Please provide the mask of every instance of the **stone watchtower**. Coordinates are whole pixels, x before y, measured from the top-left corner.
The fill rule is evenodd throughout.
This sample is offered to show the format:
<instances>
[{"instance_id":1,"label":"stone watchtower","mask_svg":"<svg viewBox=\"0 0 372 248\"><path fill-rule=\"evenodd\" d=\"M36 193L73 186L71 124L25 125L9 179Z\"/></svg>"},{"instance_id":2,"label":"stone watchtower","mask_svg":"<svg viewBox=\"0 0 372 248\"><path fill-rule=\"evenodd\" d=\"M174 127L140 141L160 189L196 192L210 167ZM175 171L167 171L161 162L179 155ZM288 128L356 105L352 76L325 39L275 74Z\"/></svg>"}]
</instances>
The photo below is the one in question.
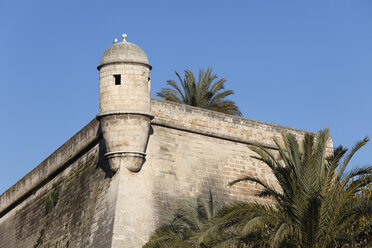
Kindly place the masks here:
<instances>
[{"instance_id":1,"label":"stone watchtower","mask_svg":"<svg viewBox=\"0 0 372 248\"><path fill-rule=\"evenodd\" d=\"M146 150L149 135L150 123L153 116L150 112L150 73L151 67L144 51L140 47L126 41L127 35L123 34L123 41L114 44L106 50L102 57L101 62L97 69L99 70L99 94L100 100L99 113L97 117L100 121L107 152L105 155L109 161L110 169L115 172L122 166L126 167L130 172L139 172L145 160Z\"/></svg>"}]
</instances>

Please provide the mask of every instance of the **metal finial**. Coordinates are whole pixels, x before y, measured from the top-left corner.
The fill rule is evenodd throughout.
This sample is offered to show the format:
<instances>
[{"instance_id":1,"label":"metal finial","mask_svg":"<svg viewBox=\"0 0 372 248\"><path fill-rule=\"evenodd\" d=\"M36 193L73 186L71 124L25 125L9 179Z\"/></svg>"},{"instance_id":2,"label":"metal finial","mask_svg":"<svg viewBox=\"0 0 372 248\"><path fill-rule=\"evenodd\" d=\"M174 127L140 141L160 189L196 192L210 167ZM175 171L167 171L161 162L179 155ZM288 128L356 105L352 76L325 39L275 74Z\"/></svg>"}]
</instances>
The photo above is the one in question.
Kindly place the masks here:
<instances>
[{"instance_id":1,"label":"metal finial","mask_svg":"<svg viewBox=\"0 0 372 248\"><path fill-rule=\"evenodd\" d=\"M123 42L128 42L126 41L127 35L128 34L122 34Z\"/></svg>"}]
</instances>

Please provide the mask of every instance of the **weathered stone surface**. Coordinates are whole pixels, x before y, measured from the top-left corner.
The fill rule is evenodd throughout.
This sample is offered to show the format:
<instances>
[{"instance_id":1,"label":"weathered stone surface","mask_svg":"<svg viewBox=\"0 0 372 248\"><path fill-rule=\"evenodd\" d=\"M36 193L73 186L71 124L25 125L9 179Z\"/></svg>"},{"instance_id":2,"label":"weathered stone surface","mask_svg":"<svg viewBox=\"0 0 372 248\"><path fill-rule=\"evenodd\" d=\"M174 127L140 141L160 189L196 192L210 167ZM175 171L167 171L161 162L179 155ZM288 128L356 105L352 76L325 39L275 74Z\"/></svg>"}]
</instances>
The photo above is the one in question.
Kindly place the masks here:
<instances>
[{"instance_id":1,"label":"weathered stone surface","mask_svg":"<svg viewBox=\"0 0 372 248\"><path fill-rule=\"evenodd\" d=\"M8 212L0 220L0 247L111 247L112 226L114 218L116 199L115 180L108 177L104 169L107 164L99 155L99 149L103 146L101 142L85 152L55 177L47 182L40 188L34 192L30 196Z\"/></svg>"},{"instance_id":2,"label":"weathered stone surface","mask_svg":"<svg viewBox=\"0 0 372 248\"><path fill-rule=\"evenodd\" d=\"M100 83L100 113L103 113L107 111L118 110L137 110L150 111L150 69L144 65L126 64L112 64L101 67L99 75ZM121 85L115 85L115 79L113 75L121 75Z\"/></svg>"},{"instance_id":3,"label":"weathered stone surface","mask_svg":"<svg viewBox=\"0 0 372 248\"><path fill-rule=\"evenodd\" d=\"M158 223L163 212L176 206L180 201L202 194L206 195L210 189L219 201L250 200L263 201L255 196L259 189L257 185L250 183L240 184L230 187L229 182L243 175L250 174L263 178L272 184L276 184L269 169L251 158L252 153L247 146L253 142L259 142L268 147L273 146L272 137L278 137L281 131L293 132L299 137L303 137L304 131L227 115L153 99L151 110L156 117L152 122L148 141L146 161L140 173L133 173L122 167L114 176L109 169L107 160L104 156L106 149L98 122L94 120L68 141L60 148L19 182L0 196L1 209L0 228L0 247L14 248L19 247L34 247L40 239L43 243L39 247L58 244L57 247L66 247L67 243L72 247L142 247ZM59 192L58 201L54 203L52 198L53 192ZM333 146L330 139L329 150ZM46 210L48 204L52 206Z\"/></svg>"},{"instance_id":4,"label":"weathered stone surface","mask_svg":"<svg viewBox=\"0 0 372 248\"><path fill-rule=\"evenodd\" d=\"M155 114L155 118L152 122L152 130L149 140L147 152L147 159L140 173L133 174L123 171L119 172L120 182L123 187L119 189L117 211L120 211L121 225L116 229L120 236L116 241L118 245L113 247L141 247L149 237L157 225L164 211L176 207L181 201L203 195L208 198L209 189L219 201L228 202L243 200L271 203L271 199L264 200L256 196L260 187L253 183L243 183L228 187L229 182L245 175L252 175L262 178L270 184L277 187L276 182L268 167L251 158L252 153L247 145L258 142L267 147L271 147L275 151L272 140L275 137L280 137L280 132L285 131L292 132L300 138L304 135L305 131L218 113L191 107L153 99L151 111ZM332 148L331 140L328 149Z\"/></svg>"}]
</instances>

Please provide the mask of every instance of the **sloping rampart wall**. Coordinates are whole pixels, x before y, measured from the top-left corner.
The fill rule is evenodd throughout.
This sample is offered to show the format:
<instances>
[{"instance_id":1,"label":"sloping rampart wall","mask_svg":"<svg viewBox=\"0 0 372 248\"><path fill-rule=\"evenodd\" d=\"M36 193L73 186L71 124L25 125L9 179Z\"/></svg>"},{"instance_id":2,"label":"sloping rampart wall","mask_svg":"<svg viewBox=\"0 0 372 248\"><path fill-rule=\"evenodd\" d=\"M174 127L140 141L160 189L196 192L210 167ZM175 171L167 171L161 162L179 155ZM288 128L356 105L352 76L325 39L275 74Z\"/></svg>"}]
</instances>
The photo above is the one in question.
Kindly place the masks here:
<instances>
[{"instance_id":1,"label":"sloping rampart wall","mask_svg":"<svg viewBox=\"0 0 372 248\"><path fill-rule=\"evenodd\" d=\"M217 200L225 202L248 199L263 201L254 195L260 190L256 185L247 183L228 186L229 182L247 174L263 178L271 184L275 184L275 180L267 168L251 158L252 153L247 146L252 143L259 142L269 148L274 149L272 138L279 137L281 131L290 131L302 138L304 131L237 117L168 102L152 99L152 112L155 116L149 136L146 161L141 171L136 174L122 168L114 175L110 172L105 157L105 149L98 121L94 120L74 136L43 162L0 197L0 246L9 248L24 247L142 247L157 225L165 210L173 208L186 199L194 198L200 195L206 196L210 189ZM331 140L328 147L332 148Z\"/></svg>"}]
</instances>

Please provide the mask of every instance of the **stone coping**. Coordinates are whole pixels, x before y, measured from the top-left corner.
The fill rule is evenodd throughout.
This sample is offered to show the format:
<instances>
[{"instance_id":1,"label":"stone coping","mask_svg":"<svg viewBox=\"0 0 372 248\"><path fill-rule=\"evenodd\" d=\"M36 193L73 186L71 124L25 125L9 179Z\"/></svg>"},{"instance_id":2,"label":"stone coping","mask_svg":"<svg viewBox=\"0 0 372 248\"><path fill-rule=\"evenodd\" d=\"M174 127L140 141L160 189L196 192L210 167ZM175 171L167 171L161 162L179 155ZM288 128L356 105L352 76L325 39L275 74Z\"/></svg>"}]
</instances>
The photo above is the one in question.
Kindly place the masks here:
<instances>
[{"instance_id":1,"label":"stone coping","mask_svg":"<svg viewBox=\"0 0 372 248\"><path fill-rule=\"evenodd\" d=\"M85 152L98 142L101 134L99 127L99 122L95 119L94 119L79 131L54 152L36 167L0 196L0 218L24 200L34 193L41 187L51 180L67 167Z\"/></svg>"},{"instance_id":2,"label":"stone coping","mask_svg":"<svg viewBox=\"0 0 372 248\"><path fill-rule=\"evenodd\" d=\"M159 99L153 98L151 100L152 107L155 105L167 105L186 113L195 113L199 115L204 116L218 120L231 123L237 124L243 126L260 126L263 128L273 130L273 129L279 132L286 131L293 131L297 133L303 133L301 134L310 133L314 134L314 132L304 130L285 126L266 122L256 120L243 117L235 116L218 112L195 107L177 103ZM152 108L151 110L155 114L156 120L158 116L156 112Z\"/></svg>"}]
</instances>

